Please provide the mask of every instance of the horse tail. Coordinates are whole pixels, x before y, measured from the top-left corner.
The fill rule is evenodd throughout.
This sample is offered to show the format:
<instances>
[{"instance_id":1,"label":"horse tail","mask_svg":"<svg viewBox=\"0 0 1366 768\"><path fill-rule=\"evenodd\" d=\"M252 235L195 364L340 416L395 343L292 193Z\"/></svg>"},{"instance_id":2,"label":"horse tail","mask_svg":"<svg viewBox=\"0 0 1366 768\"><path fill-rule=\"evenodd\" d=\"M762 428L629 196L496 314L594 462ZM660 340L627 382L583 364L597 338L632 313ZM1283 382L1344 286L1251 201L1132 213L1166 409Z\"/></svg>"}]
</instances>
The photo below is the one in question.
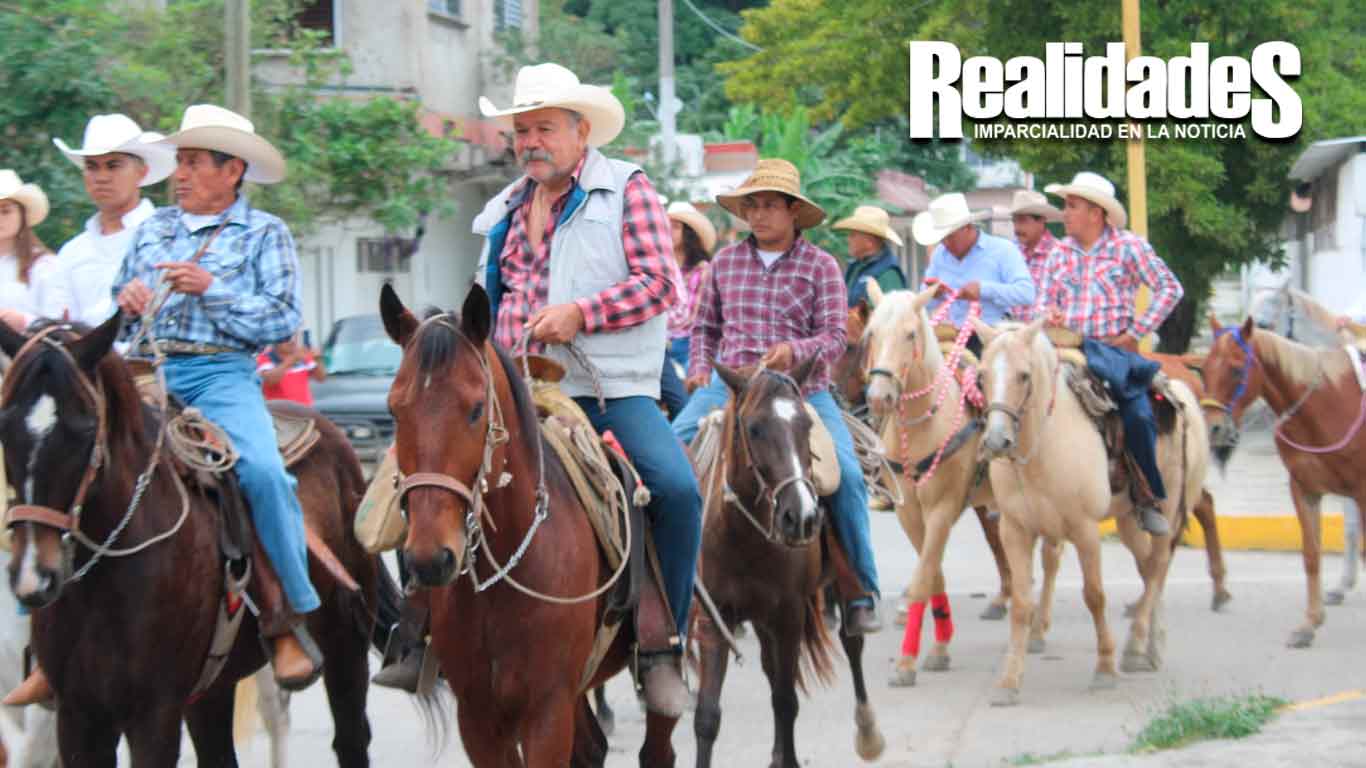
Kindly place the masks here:
<instances>
[{"instance_id":1,"label":"horse tail","mask_svg":"<svg viewBox=\"0 0 1366 768\"><path fill-rule=\"evenodd\" d=\"M813 678L822 685L827 686L834 681L833 652L834 644L825 623L823 590L818 590L807 598L801 640L801 657L798 665L795 682L798 688L804 693L808 692L807 681Z\"/></svg>"}]
</instances>

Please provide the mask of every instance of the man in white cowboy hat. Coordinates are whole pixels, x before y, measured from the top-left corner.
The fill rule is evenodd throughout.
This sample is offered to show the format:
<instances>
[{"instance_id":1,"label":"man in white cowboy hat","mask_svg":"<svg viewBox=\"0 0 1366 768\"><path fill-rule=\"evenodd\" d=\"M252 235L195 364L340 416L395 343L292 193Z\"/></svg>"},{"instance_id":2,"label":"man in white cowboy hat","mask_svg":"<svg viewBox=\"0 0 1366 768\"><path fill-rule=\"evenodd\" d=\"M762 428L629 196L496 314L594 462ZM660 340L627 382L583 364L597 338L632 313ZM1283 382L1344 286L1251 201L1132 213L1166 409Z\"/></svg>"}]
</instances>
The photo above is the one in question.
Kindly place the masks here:
<instances>
[{"instance_id":1,"label":"man in white cowboy hat","mask_svg":"<svg viewBox=\"0 0 1366 768\"><path fill-rule=\"evenodd\" d=\"M837 260L802 236L802 232L819 225L825 218L824 211L801 193L799 172L788 160L763 158L746 181L732 193L717 196L718 204L748 222L752 235L721 250L714 259L711 274L704 283L691 343L688 385L694 394L674 421L673 430L686 443L696 436L700 419L725 405L731 395L728 387L712 369L713 361L731 367L762 365L782 372L813 361L802 392L834 440L841 482L832 500L834 528L866 593L845 607L845 633L862 635L881 629L876 606L881 591L870 542L866 484L842 413L829 391L832 366L846 350L847 296Z\"/></svg>"},{"instance_id":2,"label":"man in white cowboy hat","mask_svg":"<svg viewBox=\"0 0 1366 768\"><path fill-rule=\"evenodd\" d=\"M173 148L159 143L164 137L159 133L145 132L130 118L120 113L92 116L86 127L82 147L72 148L60 138L53 137L53 143L75 165L82 170L85 189L98 211L86 223L84 231L66 243L57 254L60 274L57 284L59 304L70 320L95 326L107 319L116 309L109 290L138 226L153 215L154 205L141 195L140 189L164 181L176 167Z\"/></svg>"},{"instance_id":3,"label":"man in white cowboy hat","mask_svg":"<svg viewBox=\"0 0 1366 768\"><path fill-rule=\"evenodd\" d=\"M240 192L242 180L275 183L285 178L285 158L243 117L215 105L187 107L179 131L165 138L177 157L173 178L177 205L159 209L139 226L110 291L129 321L123 335L136 337L146 322L167 358L163 366L168 390L225 430L240 453L235 470L271 568L254 568L253 586L262 634L271 641L273 671L282 688L297 689L310 685L321 671L322 657L302 626L302 615L319 607L319 598L309 580L303 514L295 491L296 481L284 468L256 372L255 355L260 348L291 338L301 322L299 267L292 236L281 219L252 207ZM36 673L19 688L30 701L40 697L46 684ZM132 354L147 354L146 338Z\"/></svg>"},{"instance_id":4,"label":"man in white cowboy hat","mask_svg":"<svg viewBox=\"0 0 1366 768\"><path fill-rule=\"evenodd\" d=\"M670 638L656 646L641 642L638 671L648 711L678 717L688 699L680 665L701 535L701 496L686 455L657 405L666 344L666 313L678 296L669 222L652 183L638 166L605 157L598 148L612 141L624 127L624 109L608 89L582 84L571 71L555 63L522 67L516 77L512 106L498 109L488 98L480 98L480 111L513 131L515 156L526 174L495 195L473 222L473 232L487 238L475 278L490 295L496 343L508 349L552 356L568 371L559 385L576 401L599 432L611 430L632 461L651 495L648 511L674 626L661 629ZM577 364L561 346L573 343L596 368L606 408L599 406L591 373Z\"/></svg>"},{"instance_id":5,"label":"man in white cowboy hat","mask_svg":"<svg viewBox=\"0 0 1366 768\"><path fill-rule=\"evenodd\" d=\"M1111 395L1117 401L1124 425L1126 450L1144 477L1130 480L1140 527L1157 536L1171 532L1156 503L1166 495L1156 457L1156 425L1146 391L1160 366L1138 354L1139 339L1156 329L1177 305L1184 293L1179 281L1145 238L1124 229L1128 217L1110 182L1098 174L1081 171L1067 184L1049 184L1044 191L1064 199L1062 218L1067 234L1042 274L1034 314L1051 324L1067 326L1085 337L1082 348L1091 371L1108 383ZM1141 283L1153 290L1152 302L1143 317L1135 317L1135 298Z\"/></svg>"},{"instance_id":6,"label":"man in white cowboy hat","mask_svg":"<svg viewBox=\"0 0 1366 768\"><path fill-rule=\"evenodd\" d=\"M1033 302L1036 289L1019 249L1013 242L980 230L976 223L989 214L971 212L963 193L948 193L931 201L928 210L917 215L912 222L913 236L920 245L933 248L929 264L925 272L924 285L939 285L938 297L946 296L951 288L957 291L957 299L949 311L949 321L960 329L967 318L970 301L980 301L981 320L993 326L1005 318L1012 307ZM981 343L974 333L969 342L969 349L980 355ZM931 309L937 307L942 298L937 298Z\"/></svg>"},{"instance_id":7,"label":"man in white cowboy hat","mask_svg":"<svg viewBox=\"0 0 1366 768\"><path fill-rule=\"evenodd\" d=\"M1046 223L1061 221L1061 211L1049 204L1044 194L1031 190L1017 190L1014 194L1010 211L1017 244L1022 253L1036 289L1040 284L1042 275L1050 257L1059 246L1059 242L1047 228ZM1013 307L1010 311L1012 319L1027 323L1032 318L1033 301Z\"/></svg>"},{"instance_id":8,"label":"man in white cowboy hat","mask_svg":"<svg viewBox=\"0 0 1366 768\"><path fill-rule=\"evenodd\" d=\"M848 293L848 304L852 307L867 297L867 281L876 281L883 292L907 289L908 283L890 244L901 247L903 242L898 234L892 229L888 212L878 206L866 205L857 207L852 215L835 223L831 229L846 231L849 257L844 277Z\"/></svg>"}]
</instances>

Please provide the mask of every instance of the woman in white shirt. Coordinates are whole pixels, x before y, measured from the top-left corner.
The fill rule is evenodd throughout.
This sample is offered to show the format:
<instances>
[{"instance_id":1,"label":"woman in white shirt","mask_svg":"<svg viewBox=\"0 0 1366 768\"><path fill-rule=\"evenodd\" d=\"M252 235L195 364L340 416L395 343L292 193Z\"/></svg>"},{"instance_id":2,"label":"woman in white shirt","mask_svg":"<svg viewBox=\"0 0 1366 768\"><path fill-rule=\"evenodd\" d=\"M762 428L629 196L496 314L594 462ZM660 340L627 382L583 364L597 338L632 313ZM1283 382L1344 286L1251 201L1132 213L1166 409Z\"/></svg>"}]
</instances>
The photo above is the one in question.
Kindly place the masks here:
<instances>
[{"instance_id":1,"label":"woman in white shirt","mask_svg":"<svg viewBox=\"0 0 1366 768\"><path fill-rule=\"evenodd\" d=\"M55 288L58 278L57 259L32 230L47 217L49 207L47 196L35 184L25 184L13 170L0 168L0 319L16 330L22 331L37 317L60 314Z\"/></svg>"}]
</instances>

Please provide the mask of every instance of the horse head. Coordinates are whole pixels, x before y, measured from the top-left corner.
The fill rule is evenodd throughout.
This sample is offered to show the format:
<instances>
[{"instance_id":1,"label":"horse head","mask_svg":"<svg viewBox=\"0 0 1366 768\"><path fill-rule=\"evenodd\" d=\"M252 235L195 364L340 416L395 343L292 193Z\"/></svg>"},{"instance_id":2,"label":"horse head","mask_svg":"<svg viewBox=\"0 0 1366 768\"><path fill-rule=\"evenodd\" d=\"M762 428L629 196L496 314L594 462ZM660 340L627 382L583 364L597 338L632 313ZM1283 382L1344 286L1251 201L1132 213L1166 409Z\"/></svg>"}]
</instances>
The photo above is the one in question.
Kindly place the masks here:
<instances>
[{"instance_id":1,"label":"horse head","mask_svg":"<svg viewBox=\"0 0 1366 768\"><path fill-rule=\"evenodd\" d=\"M409 523L404 555L420 585L431 587L449 585L462 571L468 549L474 545L470 531L477 529L492 454L502 427L498 399L486 351L491 328L489 299L481 287L474 286L465 300L460 317L440 313L420 322L403 304L391 287L385 284L380 297L381 318L390 337L403 348L403 358L387 400L395 421L395 442L398 465L404 478L399 495Z\"/></svg>"},{"instance_id":2,"label":"horse head","mask_svg":"<svg viewBox=\"0 0 1366 768\"><path fill-rule=\"evenodd\" d=\"M1037 426L1053 402L1057 361L1056 353L1046 335L1040 332L1044 323L1042 317L1029 325L1014 324L995 328L974 319L975 330L984 343L982 363L982 387L988 403L986 429L982 443L983 449L990 459L1011 457L1021 440L1021 432L1031 431L1031 440L1042 439ZM1029 430L1030 425L1036 425L1036 430Z\"/></svg>"},{"instance_id":3,"label":"horse head","mask_svg":"<svg viewBox=\"0 0 1366 768\"><path fill-rule=\"evenodd\" d=\"M80 525L81 508L108 452L106 405L96 368L110 350L121 328L122 314L116 313L99 327L80 336L68 326L52 324L38 326L32 335L19 334L0 323L0 347L12 360L0 398L0 443L3 447L7 482L15 489L18 503L8 510L6 523L13 531L9 581L16 598L29 609L42 607L56 601L71 570L71 553L63 545L64 537Z\"/></svg>"},{"instance_id":4,"label":"horse head","mask_svg":"<svg viewBox=\"0 0 1366 768\"><path fill-rule=\"evenodd\" d=\"M853 407L864 403L864 390L867 382L863 368L864 352L863 335L871 312L867 300L862 299L849 309L846 325L846 350L833 367L832 374L833 386L846 403Z\"/></svg>"},{"instance_id":5,"label":"horse head","mask_svg":"<svg viewBox=\"0 0 1366 768\"><path fill-rule=\"evenodd\" d=\"M1221 467L1225 466L1238 442L1241 419L1247 408L1262 395L1263 375L1252 346L1255 329L1253 319L1250 315L1241 326L1223 327L1212 314L1209 319L1214 339L1202 366L1206 396L1200 401L1210 432L1210 444L1216 460Z\"/></svg>"},{"instance_id":6,"label":"horse head","mask_svg":"<svg viewBox=\"0 0 1366 768\"><path fill-rule=\"evenodd\" d=\"M1287 339L1300 342L1312 347L1337 347L1343 342L1337 320L1338 315L1317 302L1307 294L1292 287L1287 279L1278 287L1255 300L1249 314L1257 328L1269 330Z\"/></svg>"},{"instance_id":7,"label":"horse head","mask_svg":"<svg viewBox=\"0 0 1366 768\"><path fill-rule=\"evenodd\" d=\"M765 524L751 512L745 500L755 502L761 516L766 508L771 516L767 523L768 535L791 547L807 546L821 530L823 516L811 479L810 435L813 425L800 390L813 369L815 360L811 359L797 366L789 375L763 367L749 374L715 363L714 368L732 393L734 426L730 436L729 483L741 499L742 510L761 531Z\"/></svg>"},{"instance_id":8,"label":"horse head","mask_svg":"<svg viewBox=\"0 0 1366 768\"><path fill-rule=\"evenodd\" d=\"M934 287L918 293L907 291L895 291L884 294L874 290L876 284L869 284L870 297L875 297L874 310L868 321L864 339L866 349L865 374L869 381L867 399L872 412L881 416L894 410L905 388L913 389L932 380L943 361L926 308L934 296Z\"/></svg>"}]
</instances>

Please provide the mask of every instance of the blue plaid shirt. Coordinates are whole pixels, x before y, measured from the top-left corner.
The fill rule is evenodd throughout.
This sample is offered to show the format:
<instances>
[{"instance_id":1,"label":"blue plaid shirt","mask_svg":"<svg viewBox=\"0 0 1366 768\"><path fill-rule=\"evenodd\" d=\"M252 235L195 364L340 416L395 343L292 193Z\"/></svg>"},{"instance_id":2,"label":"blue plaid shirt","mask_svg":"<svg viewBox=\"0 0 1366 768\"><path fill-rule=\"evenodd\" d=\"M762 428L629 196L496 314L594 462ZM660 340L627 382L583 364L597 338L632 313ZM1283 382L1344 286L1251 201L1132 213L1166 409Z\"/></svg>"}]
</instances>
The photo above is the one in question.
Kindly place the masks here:
<instances>
[{"instance_id":1,"label":"blue plaid shirt","mask_svg":"<svg viewBox=\"0 0 1366 768\"><path fill-rule=\"evenodd\" d=\"M215 276L213 281L201 296L172 293L155 320L153 331L158 340L176 340L230 347L250 353L292 337L301 324L299 264L293 239L286 225L279 218L251 207L240 194L232 206L210 223L191 233L178 206L160 208L139 227L112 287L114 297L135 277L156 292L161 282L155 263L189 261L225 218L228 222L198 263ZM129 322L122 332L127 339L142 325L140 319Z\"/></svg>"}]
</instances>

